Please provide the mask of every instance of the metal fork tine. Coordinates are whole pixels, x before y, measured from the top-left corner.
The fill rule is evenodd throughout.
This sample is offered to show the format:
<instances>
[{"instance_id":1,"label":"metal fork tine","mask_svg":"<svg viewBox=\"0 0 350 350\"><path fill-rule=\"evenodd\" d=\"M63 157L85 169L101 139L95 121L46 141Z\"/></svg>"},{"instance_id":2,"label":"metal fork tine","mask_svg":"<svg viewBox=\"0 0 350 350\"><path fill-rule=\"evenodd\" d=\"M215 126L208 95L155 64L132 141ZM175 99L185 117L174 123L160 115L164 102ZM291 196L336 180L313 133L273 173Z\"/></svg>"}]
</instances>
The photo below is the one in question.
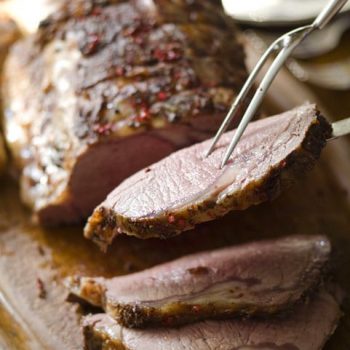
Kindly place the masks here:
<instances>
[{"instance_id":1,"label":"metal fork tine","mask_svg":"<svg viewBox=\"0 0 350 350\"><path fill-rule=\"evenodd\" d=\"M260 106L263 99L266 94L268 89L279 71L294 48L293 45L289 47L284 47L277 56L266 74L263 79L256 92L243 117L224 156L221 167L225 166L234 149L238 143L240 139L246 128Z\"/></svg>"},{"instance_id":2,"label":"metal fork tine","mask_svg":"<svg viewBox=\"0 0 350 350\"><path fill-rule=\"evenodd\" d=\"M218 141L222 135L227 129L234 116L236 115L238 109L241 105L246 97L253 86L256 78L259 73L263 67L269 57L277 48L277 41L270 45L258 62L250 74L247 80L243 86L239 94L235 100L224 120L215 136L211 145L206 154L206 157L211 154Z\"/></svg>"},{"instance_id":3,"label":"metal fork tine","mask_svg":"<svg viewBox=\"0 0 350 350\"><path fill-rule=\"evenodd\" d=\"M224 120L214 138L212 143L205 156L208 157L212 152L217 143L222 135L227 129L232 119L236 114L238 109L242 104L244 100L253 86L258 74L262 69L271 54L280 49L280 44L290 35L295 34L304 30L307 28L310 28L310 26L305 26L292 31L276 39L266 50L250 74L248 78L234 102Z\"/></svg>"},{"instance_id":4,"label":"metal fork tine","mask_svg":"<svg viewBox=\"0 0 350 350\"><path fill-rule=\"evenodd\" d=\"M294 49L313 31L317 29L321 29L338 13L348 0L331 0L311 25L300 27L287 33L276 40L265 52L251 73L234 103L228 113L218 131L206 155L209 156L222 135L227 129L232 119L236 114L244 99L252 87L257 76L260 71L273 51L281 50L280 51L267 72L248 107L231 141L229 146L224 155L221 167L224 167L233 152L246 128L259 107L271 84L281 68Z\"/></svg>"},{"instance_id":5,"label":"metal fork tine","mask_svg":"<svg viewBox=\"0 0 350 350\"><path fill-rule=\"evenodd\" d=\"M225 166L229 158L233 152L246 128L258 109L271 84L279 71L296 46L300 43L307 34L314 29L312 26L305 26L296 29L282 36L274 42L274 45L278 47L279 42L283 44L281 50L271 65L258 88L237 128L232 140L226 152L225 152L223 160L221 164L221 168ZM297 38L292 38L297 35Z\"/></svg>"}]
</instances>

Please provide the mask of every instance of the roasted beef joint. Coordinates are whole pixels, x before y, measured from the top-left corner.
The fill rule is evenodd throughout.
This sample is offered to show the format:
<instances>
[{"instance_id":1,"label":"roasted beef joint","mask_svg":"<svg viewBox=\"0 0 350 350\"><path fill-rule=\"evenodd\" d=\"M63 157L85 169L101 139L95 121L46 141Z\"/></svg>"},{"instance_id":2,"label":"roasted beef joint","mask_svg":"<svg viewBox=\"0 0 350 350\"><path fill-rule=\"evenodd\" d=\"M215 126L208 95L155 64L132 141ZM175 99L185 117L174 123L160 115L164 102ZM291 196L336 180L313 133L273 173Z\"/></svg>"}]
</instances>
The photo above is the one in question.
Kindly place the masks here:
<instances>
[{"instance_id":1,"label":"roasted beef joint","mask_svg":"<svg viewBox=\"0 0 350 350\"><path fill-rule=\"evenodd\" d=\"M289 186L299 176L312 167L331 133L331 127L318 111L315 105L306 104L283 114L260 120L250 124L227 165L221 169L220 164L227 146L235 131L225 133L213 153L206 159L205 154L212 140L208 140L179 151L131 176L109 194L105 201L96 208L85 229L85 236L92 239L105 249L117 234L124 233L142 238L157 237L165 238L193 228L196 224L214 219L232 210L242 210L259 203L275 198L284 188Z\"/></svg>"},{"instance_id":2,"label":"roasted beef joint","mask_svg":"<svg viewBox=\"0 0 350 350\"><path fill-rule=\"evenodd\" d=\"M243 50L237 39L235 27L219 6L208 0L150 0L119 1L80 0L66 1L64 7L42 22L37 33L20 43L12 51L5 68L5 85L3 90L6 112L6 133L8 142L21 173L21 192L24 202L33 208L41 223L48 225L79 222L91 214L94 208L123 180L135 172L181 148L210 137L221 121L235 94L246 79Z\"/></svg>"},{"instance_id":3,"label":"roasted beef joint","mask_svg":"<svg viewBox=\"0 0 350 350\"><path fill-rule=\"evenodd\" d=\"M111 279L80 277L68 278L67 284L72 294L103 309L121 325L130 328L163 327L176 326L201 320L251 316L266 317L291 309L315 291L322 279L322 274L328 261L331 247L327 238L322 236L293 236L287 238L246 244L188 256L144 271Z\"/></svg>"},{"instance_id":4,"label":"roasted beef joint","mask_svg":"<svg viewBox=\"0 0 350 350\"><path fill-rule=\"evenodd\" d=\"M166 349L179 350L299 350L321 350L327 340L334 332L341 314L337 300L329 293L321 290L311 301L299 304L288 317L264 320L240 319L221 321L206 321L197 323L179 328L162 328L142 330L130 329L123 327L110 317L104 314L95 315L86 317L83 322L83 330L87 350L162 350Z\"/></svg>"}]
</instances>

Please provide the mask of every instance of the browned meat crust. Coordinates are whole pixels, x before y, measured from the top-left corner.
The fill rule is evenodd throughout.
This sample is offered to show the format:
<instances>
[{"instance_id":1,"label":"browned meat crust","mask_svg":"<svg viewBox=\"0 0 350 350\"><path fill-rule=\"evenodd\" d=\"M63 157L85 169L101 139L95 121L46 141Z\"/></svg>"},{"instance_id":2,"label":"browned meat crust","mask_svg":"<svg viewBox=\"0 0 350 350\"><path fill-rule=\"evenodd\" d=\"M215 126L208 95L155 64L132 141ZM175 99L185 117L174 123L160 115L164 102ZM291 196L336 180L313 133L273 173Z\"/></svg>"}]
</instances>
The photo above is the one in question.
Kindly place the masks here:
<instances>
[{"instance_id":1,"label":"browned meat crust","mask_svg":"<svg viewBox=\"0 0 350 350\"><path fill-rule=\"evenodd\" d=\"M207 321L185 326L180 328L139 330L124 328L107 315L103 314L86 317L83 322L83 331L87 350L161 350L165 349L180 350L213 350L217 349L226 350L251 350L255 349L268 350L321 350L336 328L341 312L335 298L327 292L322 291L307 303L299 305L287 318L274 318L262 320L248 320L242 319L227 321Z\"/></svg>"},{"instance_id":2,"label":"browned meat crust","mask_svg":"<svg viewBox=\"0 0 350 350\"><path fill-rule=\"evenodd\" d=\"M213 132L228 109L234 95L241 87L246 77L243 49L237 39L235 27L221 9L208 1L137 0L128 2L118 1L81 0L67 2L63 8L42 22L37 34L16 45L6 64L4 98L6 105L6 126L7 138L17 163L22 170L21 189L23 200L34 209L42 223L47 224L78 222L90 215L93 209L114 187L131 174L178 149L209 137Z\"/></svg>"},{"instance_id":3,"label":"browned meat crust","mask_svg":"<svg viewBox=\"0 0 350 350\"><path fill-rule=\"evenodd\" d=\"M134 328L159 327L171 327L208 319L230 318L240 316L269 316L286 311L302 301L307 295L311 295L322 280L322 273L328 261L331 247L327 238L322 236L295 236L276 240L259 242L191 255L138 273L109 279L82 277L69 278L66 283L73 295L94 305L102 307L112 317L125 327Z\"/></svg>"},{"instance_id":4,"label":"browned meat crust","mask_svg":"<svg viewBox=\"0 0 350 350\"><path fill-rule=\"evenodd\" d=\"M251 123L240 144L242 151L236 151L232 160L224 169L220 169L220 164L225 148L230 140L233 132L226 133L220 145L209 158L202 158L211 141L207 141L177 152L161 161L129 178L113 191L101 205L95 209L85 228L85 236L95 241L102 249L106 249L116 235L124 233L142 238L158 237L166 238L190 229L199 223L212 220L223 215L232 210L242 210L265 201L274 199L284 189L289 187L300 176L313 166L331 133L331 126L320 114L315 105L305 105L296 109L274 117Z\"/></svg>"}]
</instances>

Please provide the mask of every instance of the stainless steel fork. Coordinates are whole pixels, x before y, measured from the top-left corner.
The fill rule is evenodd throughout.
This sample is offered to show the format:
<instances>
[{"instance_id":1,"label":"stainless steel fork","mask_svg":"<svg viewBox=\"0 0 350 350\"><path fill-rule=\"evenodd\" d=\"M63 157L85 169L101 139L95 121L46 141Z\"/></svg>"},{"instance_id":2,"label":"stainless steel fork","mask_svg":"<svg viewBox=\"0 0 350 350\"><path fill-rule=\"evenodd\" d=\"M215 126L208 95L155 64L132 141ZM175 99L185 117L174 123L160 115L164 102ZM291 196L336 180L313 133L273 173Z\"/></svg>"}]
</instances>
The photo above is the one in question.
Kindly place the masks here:
<instances>
[{"instance_id":1,"label":"stainless steel fork","mask_svg":"<svg viewBox=\"0 0 350 350\"><path fill-rule=\"evenodd\" d=\"M210 155L222 135L227 129L231 121L235 116L242 105L249 92L252 88L259 73L267 61L274 53L278 53L255 93L243 116L227 150L222 161L221 168L225 165L233 152L247 126L255 114L268 90L268 89L285 62L295 48L312 32L324 28L329 22L342 8L346 4L348 0L331 0L315 20L312 24L300 27L283 35L273 42L263 55L256 65L230 109L226 117L220 127L206 155Z\"/></svg>"}]
</instances>

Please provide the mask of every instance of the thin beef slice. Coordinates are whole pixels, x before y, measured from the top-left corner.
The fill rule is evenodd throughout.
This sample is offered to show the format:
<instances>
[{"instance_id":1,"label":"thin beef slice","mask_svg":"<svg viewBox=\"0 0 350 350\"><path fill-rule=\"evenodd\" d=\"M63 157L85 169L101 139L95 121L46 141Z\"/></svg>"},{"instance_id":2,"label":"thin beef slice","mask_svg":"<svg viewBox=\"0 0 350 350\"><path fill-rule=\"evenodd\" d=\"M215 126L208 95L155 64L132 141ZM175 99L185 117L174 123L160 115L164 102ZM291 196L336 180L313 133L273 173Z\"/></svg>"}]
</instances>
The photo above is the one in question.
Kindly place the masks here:
<instances>
[{"instance_id":1,"label":"thin beef slice","mask_svg":"<svg viewBox=\"0 0 350 350\"><path fill-rule=\"evenodd\" d=\"M87 350L162 350L166 349L179 350L305 350L321 350L336 328L341 312L336 299L329 292L322 291L308 302L300 305L287 318L274 318L262 320L242 319L223 321L207 321L185 326L180 328L164 328L141 330L130 329L122 327L114 320L106 314L99 314L86 317L83 321L83 330Z\"/></svg>"},{"instance_id":2,"label":"thin beef slice","mask_svg":"<svg viewBox=\"0 0 350 350\"><path fill-rule=\"evenodd\" d=\"M162 326L176 326L201 320L245 316L270 316L292 308L307 296L312 294L319 285L330 255L331 245L325 236L292 236L285 238L258 242L190 255L134 274L108 279L100 278L78 277L68 278L67 284L72 294L96 306L100 306L123 326L140 328Z\"/></svg>"},{"instance_id":3,"label":"thin beef slice","mask_svg":"<svg viewBox=\"0 0 350 350\"><path fill-rule=\"evenodd\" d=\"M315 105L307 104L279 115L257 121L250 124L226 166L221 169L220 165L225 151L235 131L225 133L213 153L207 159L205 155L212 140L206 141L176 152L155 164L140 171L126 180L109 194L107 198L95 210L85 228L85 236L93 240L104 249L108 246L116 235L123 233L141 238L159 237L166 238L190 229L197 224L222 216L232 210L243 210L249 207L274 198L279 195L284 188L288 187L313 166L331 133L331 126L320 114Z\"/></svg>"}]
</instances>

